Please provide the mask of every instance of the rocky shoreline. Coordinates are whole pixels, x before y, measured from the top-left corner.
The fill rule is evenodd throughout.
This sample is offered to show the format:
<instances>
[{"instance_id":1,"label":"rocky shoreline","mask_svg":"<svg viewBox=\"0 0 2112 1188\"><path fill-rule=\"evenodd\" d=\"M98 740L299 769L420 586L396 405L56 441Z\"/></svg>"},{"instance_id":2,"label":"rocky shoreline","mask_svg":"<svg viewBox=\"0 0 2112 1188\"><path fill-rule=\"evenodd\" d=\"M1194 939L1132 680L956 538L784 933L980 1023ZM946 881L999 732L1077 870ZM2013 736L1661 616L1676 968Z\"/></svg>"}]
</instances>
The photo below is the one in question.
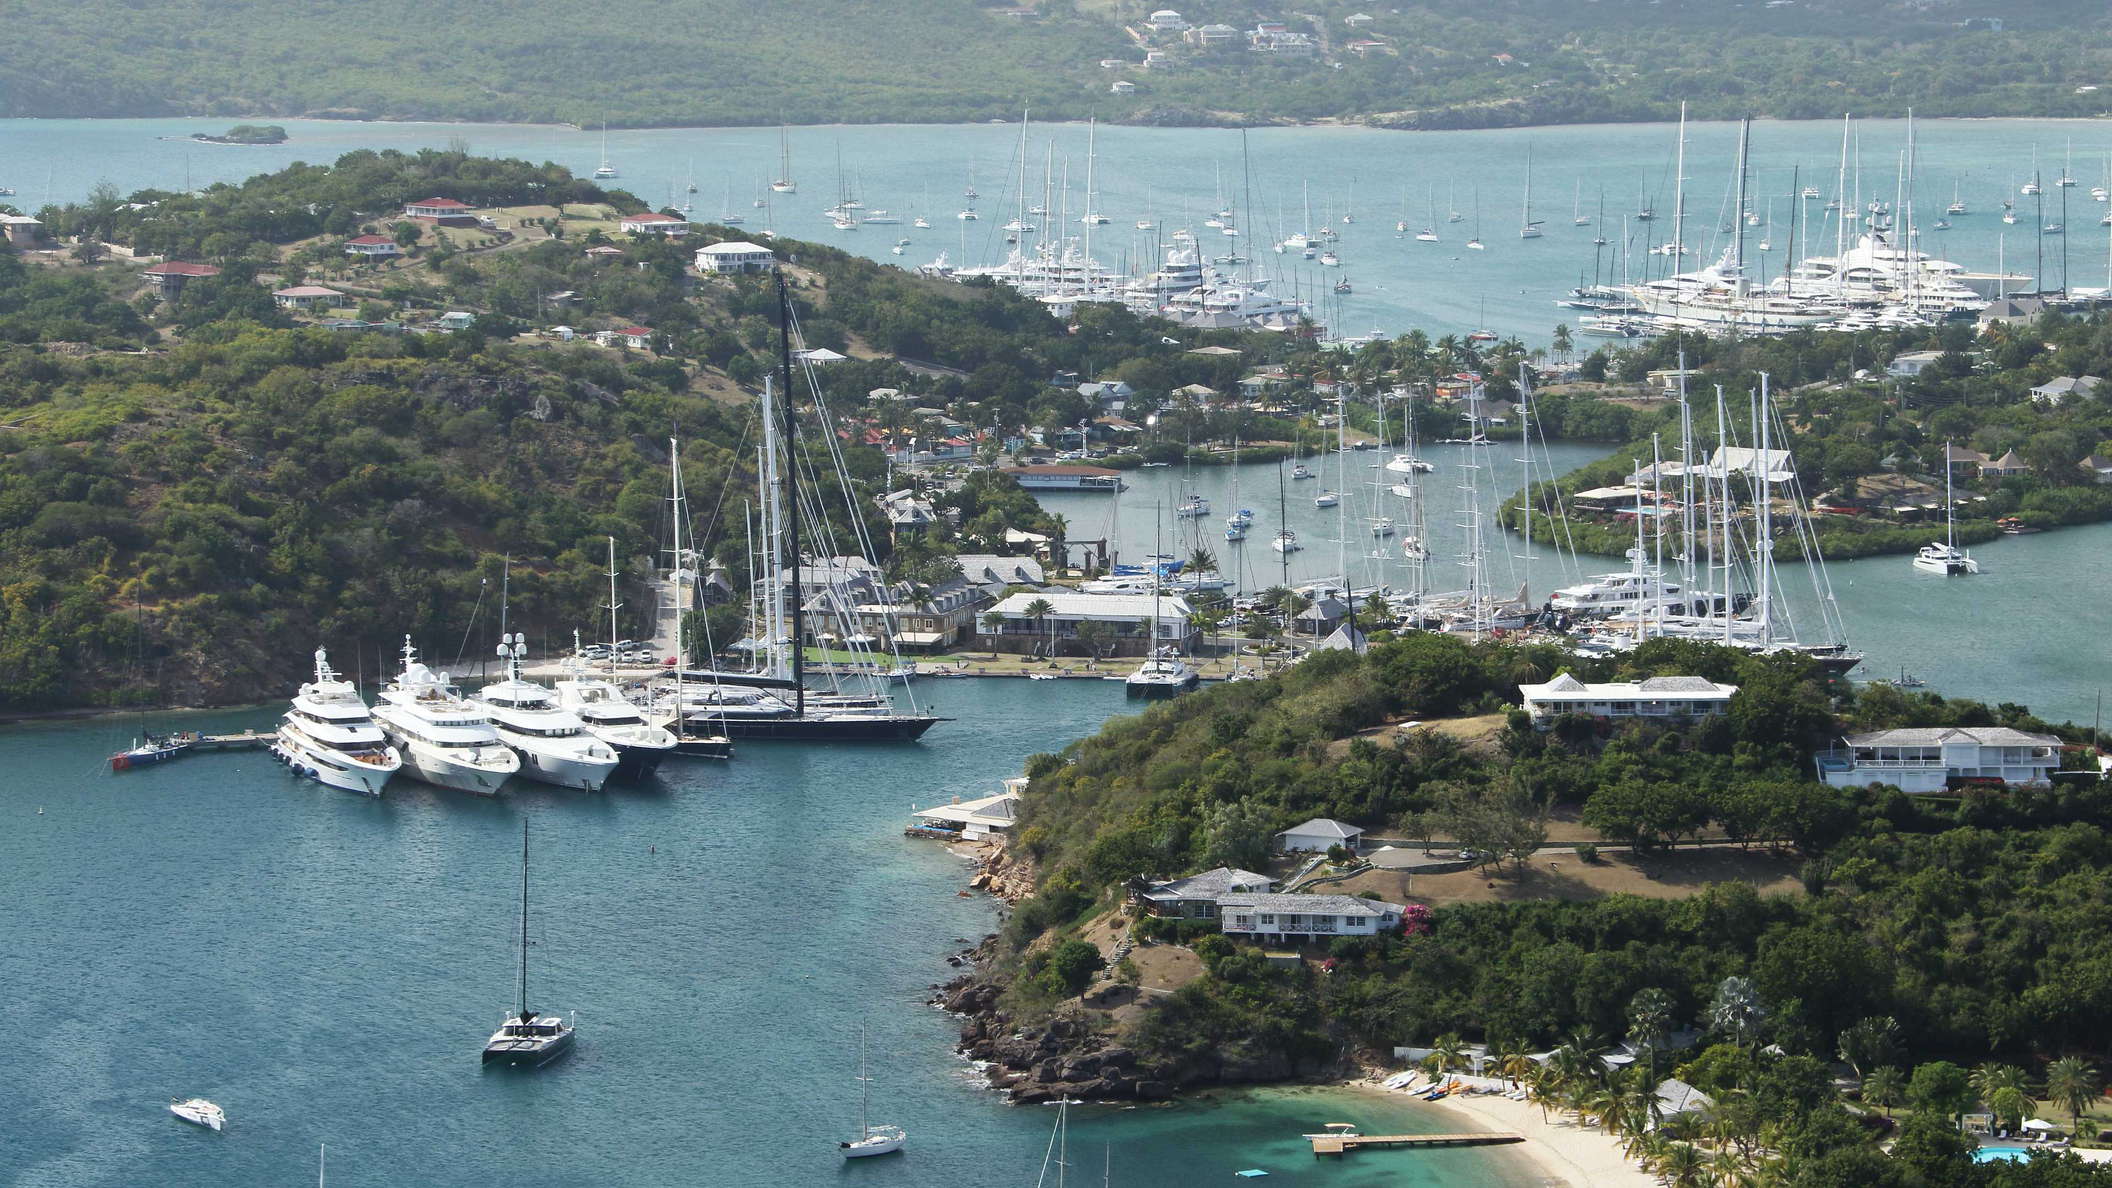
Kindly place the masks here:
<instances>
[{"instance_id":1,"label":"rocky shoreline","mask_svg":"<svg viewBox=\"0 0 2112 1188\"><path fill-rule=\"evenodd\" d=\"M1341 1078L1342 1071L1329 1061L1295 1061L1281 1054L1218 1053L1173 1065L1154 1063L1076 1011L1033 1023L1019 1021L999 1005L1005 985L994 965L999 937L995 933L948 959L967 972L937 988L929 1003L961 1018L958 1053L981 1068L989 1085L1017 1104L1038 1104L1062 1097L1090 1101L1152 1102L1169 1100L1185 1089ZM1013 905L1033 891L1035 879L1031 862L1010 857L1004 847L954 847L954 851L978 863L969 885Z\"/></svg>"}]
</instances>

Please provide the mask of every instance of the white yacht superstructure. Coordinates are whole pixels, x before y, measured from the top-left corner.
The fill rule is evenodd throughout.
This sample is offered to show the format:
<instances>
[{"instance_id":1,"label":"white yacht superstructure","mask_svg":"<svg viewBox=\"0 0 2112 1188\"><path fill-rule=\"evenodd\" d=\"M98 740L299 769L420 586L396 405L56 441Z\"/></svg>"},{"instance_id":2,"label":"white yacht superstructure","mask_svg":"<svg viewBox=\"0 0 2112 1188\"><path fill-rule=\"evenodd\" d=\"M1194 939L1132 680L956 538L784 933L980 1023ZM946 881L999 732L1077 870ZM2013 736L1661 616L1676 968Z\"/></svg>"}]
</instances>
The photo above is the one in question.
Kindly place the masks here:
<instances>
[{"instance_id":1,"label":"white yacht superstructure","mask_svg":"<svg viewBox=\"0 0 2112 1188\"><path fill-rule=\"evenodd\" d=\"M507 666L507 679L486 686L475 694L475 701L487 709L500 739L520 755L522 775L541 783L598 792L617 768L617 751L587 730L585 722L576 714L560 706L553 691L520 677L520 663L525 651L524 636L517 633L503 636L497 652Z\"/></svg>"},{"instance_id":2,"label":"white yacht superstructure","mask_svg":"<svg viewBox=\"0 0 2112 1188\"><path fill-rule=\"evenodd\" d=\"M379 796L386 782L403 766L400 755L389 743L353 684L343 680L328 664L326 649L318 648L314 654L314 681L302 685L281 722L271 752L295 772L329 786L370 796Z\"/></svg>"},{"instance_id":3,"label":"white yacht superstructure","mask_svg":"<svg viewBox=\"0 0 2112 1188\"><path fill-rule=\"evenodd\" d=\"M495 795L506 779L520 771L520 757L503 743L482 707L469 703L440 675L419 661L409 636L405 636L402 673L386 687L372 714L386 736L399 750L404 766L414 778L437 786L484 795Z\"/></svg>"},{"instance_id":4,"label":"white yacht superstructure","mask_svg":"<svg viewBox=\"0 0 2112 1188\"><path fill-rule=\"evenodd\" d=\"M1827 296L1845 305L1903 306L1916 313L1941 318L1967 317L1979 314L1990 302L1959 279L1965 270L1962 265L1894 244L1887 230L1878 227L1858 236L1853 245L1835 254L1808 257L1798 264L1787 279L1778 279L1769 286L1771 292Z\"/></svg>"}]
</instances>

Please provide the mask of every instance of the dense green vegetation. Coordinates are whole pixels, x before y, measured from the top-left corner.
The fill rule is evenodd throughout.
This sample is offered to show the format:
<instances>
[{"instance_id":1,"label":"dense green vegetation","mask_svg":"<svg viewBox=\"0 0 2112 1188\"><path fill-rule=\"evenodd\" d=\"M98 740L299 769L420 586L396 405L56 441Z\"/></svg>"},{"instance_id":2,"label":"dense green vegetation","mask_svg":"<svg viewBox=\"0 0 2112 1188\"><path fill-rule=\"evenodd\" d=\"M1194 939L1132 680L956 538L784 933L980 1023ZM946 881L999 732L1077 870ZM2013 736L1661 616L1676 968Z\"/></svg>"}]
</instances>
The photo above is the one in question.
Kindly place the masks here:
<instances>
[{"instance_id":1,"label":"dense green vegetation","mask_svg":"<svg viewBox=\"0 0 2112 1188\"><path fill-rule=\"evenodd\" d=\"M245 124L238 124L221 134L193 133L192 139L214 143L237 144L275 144L285 142L288 138L285 128L280 125Z\"/></svg>"},{"instance_id":2,"label":"dense green vegetation","mask_svg":"<svg viewBox=\"0 0 2112 1188\"><path fill-rule=\"evenodd\" d=\"M2096 116L2104 107L2093 87L2106 78L2105 12L2076 0L2033 0L1991 11L1868 0L1829 0L1778 7L1623 0L1580 6L1545 0L1504 0L1480 6L1380 6L1369 29L1347 27L1353 0L1274 7L1205 0L1181 8L1190 21L1251 29L1258 19L1281 19L1314 41L1309 54L1258 54L1241 43L1205 52L1171 41L1177 69L1106 71L1100 60L1141 61L1144 48L1129 36L1153 7L1142 0L1035 0L1019 9L967 0L874 6L828 0L757 6L716 1L679 7L629 0L583 12L542 2L496 14L396 5L351 9L192 2L146 7L108 0L29 4L20 15L39 35L0 45L0 116L289 115L662 125L976 120L1016 116L1023 105L1051 118L1111 118L1163 123L1368 118L1392 127L1443 128L1668 118L1688 98L1702 117L1828 118L1849 109L1861 114ZM1134 95L1108 93L1118 76L1138 82ZM1381 43L1368 53L1346 48L1364 38Z\"/></svg>"},{"instance_id":3,"label":"dense green vegetation","mask_svg":"<svg viewBox=\"0 0 2112 1188\"><path fill-rule=\"evenodd\" d=\"M1207 972L1149 1011L1122 1041L1172 1069L1309 1067L1346 1051L1483 1041L1497 1054L1563 1049L1546 1065L1513 1064L1549 1105L1567 1105L1640 1137L1638 1088L1676 1070L1732 1111L1653 1138L1735 1145L1786 1184L2031 1182L1964 1170L1964 1154L1919 1151L1942 1136L1930 1129L1884 1162L1837 1100L1826 1067L1839 1055L1866 1075L1883 1067L1933 1082L1939 1061L2017 1067L2016 1082L2044 1100L2057 1058L2112 1052L2111 1000L2112 792L2096 781L2044 790L1916 799L1885 788L1835 790L1811 780L1808 754L1843 730L1934 724L2046 727L2021 709L1832 682L1803 658L1757 658L1706 645L1652 640L1618 662L1565 660L1551 649L1418 635L1380 642L1367 657L1325 652L1264 683L1229 684L1109 725L1096 737L1034 761L1021 846L1041 862L1041 888L1010 919L1002 943L1021 953L1116 903L1127 880L1258 861L1270 833L1313 815L1336 815L1388 836L1456 838L1493 851L1491 877L1542 842L1549 810L1570 806L1606 838L1658 855L1701 834L1800 856L1804 894L1762 897L1745 883L1714 885L1686 898L1466 904L1413 913L1406 935L1335 940L1328 969L1285 969L1215 935L1193 942ZM1502 709L1519 681L1544 679L1562 667L1587 679L1697 673L1742 686L1727 715L1683 727L1633 722L1609 732L1577 719L1534 732L1516 712L1493 748L1471 749L1436 731L1335 742L1382 721ZM1590 1054L1624 1038L1644 1049L1643 1072L1605 1078ZM1049 1004L1043 971L1024 961L1013 999L1023 1010ZM1691 1025L1721 1046L1674 1055L1663 1036Z\"/></svg>"}]
</instances>

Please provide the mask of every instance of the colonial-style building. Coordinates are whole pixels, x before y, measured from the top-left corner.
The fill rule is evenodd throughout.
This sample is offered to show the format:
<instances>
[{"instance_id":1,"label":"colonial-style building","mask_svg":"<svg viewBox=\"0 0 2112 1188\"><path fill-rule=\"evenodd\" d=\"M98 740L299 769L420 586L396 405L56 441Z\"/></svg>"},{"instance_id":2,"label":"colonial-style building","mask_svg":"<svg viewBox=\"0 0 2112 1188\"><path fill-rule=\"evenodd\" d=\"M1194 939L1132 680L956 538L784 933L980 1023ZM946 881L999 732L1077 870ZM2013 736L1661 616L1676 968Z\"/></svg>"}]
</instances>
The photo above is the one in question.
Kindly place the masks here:
<instances>
[{"instance_id":1,"label":"colonial-style building","mask_svg":"<svg viewBox=\"0 0 2112 1188\"><path fill-rule=\"evenodd\" d=\"M1723 713L1738 687L1695 676L1654 677L1632 682L1586 683L1565 672L1546 684L1520 684L1524 707L1536 726L1546 727L1556 717L1573 714L1613 720L1635 718L1682 720Z\"/></svg>"},{"instance_id":2,"label":"colonial-style building","mask_svg":"<svg viewBox=\"0 0 2112 1188\"><path fill-rule=\"evenodd\" d=\"M1909 793L1939 792L1955 784L2045 786L2060 763L2060 741L2056 736L2028 733L2005 727L1938 727L1897 729L1846 736L1843 747L1821 753L1816 759L1819 778L1837 788L1887 783Z\"/></svg>"},{"instance_id":3,"label":"colonial-style building","mask_svg":"<svg viewBox=\"0 0 2112 1188\"><path fill-rule=\"evenodd\" d=\"M759 273L771 271L775 265L775 257L771 249L746 242L726 242L706 246L695 250L695 267L699 272L717 274Z\"/></svg>"},{"instance_id":4,"label":"colonial-style building","mask_svg":"<svg viewBox=\"0 0 2112 1188\"><path fill-rule=\"evenodd\" d=\"M1190 653L1198 639L1198 629L1188 621L1193 607L1180 596L1098 595L1052 591L1014 594L991 609L1000 620L995 629L982 623L976 638L979 649L1017 653L1086 655L1089 649L1078 641L1081 626L1090 622L1105 626L1103 654L1136 656L1148 654L1156 645ZM1052 609L1046 616L1030 616L1026 609L1038 601L1046 602ZM1156 640L1153 629L1156 615Z\"/></svg>"},{"instance_id":5,"label":"colonial-style building","mask_svg":"<svg viewBox=\"0 0 2112 1188\"><path fill-rule=\"evenodd\" d=\"M404 209L404 217L446 225L470 225L475 223L474 208L467 204L450 198L436 196L420 201L407 203Z\"/></svg>"}]
</instances>

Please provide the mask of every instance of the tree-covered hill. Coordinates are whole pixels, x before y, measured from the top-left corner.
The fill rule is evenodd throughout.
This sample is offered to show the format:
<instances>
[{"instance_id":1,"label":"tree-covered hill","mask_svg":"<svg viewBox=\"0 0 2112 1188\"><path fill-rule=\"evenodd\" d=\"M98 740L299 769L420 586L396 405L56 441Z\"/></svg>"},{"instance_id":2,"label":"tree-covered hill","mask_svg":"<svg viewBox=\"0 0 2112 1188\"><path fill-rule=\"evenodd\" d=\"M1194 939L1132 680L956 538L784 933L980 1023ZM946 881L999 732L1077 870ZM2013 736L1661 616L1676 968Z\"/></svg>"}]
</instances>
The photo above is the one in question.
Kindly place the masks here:
<instances>
[{"instance_id":1,"label":"tree-covered hill","mask_svg":"<svg viewBox=\"0 0 2112 1188\"><path fill-rule=\"evenodd\" d=\"M2103 6L2048 0L1989 8L1886 0L1752 4L1503 0L1481 5L1252 4L1205 0L1180 6L1191 25L1222 22L1243 36L1207 47L1145 27L1159 0L1032 0L1019 6L953 0L878 5L816 0L767 5L619 0L587 10L536 0L504 8L388 3L276 6L248 0L142 5L126 0L28 0L13 13L25 34L0 44L0 115L344 116L635 125L946 121L1015 117L1023 105L1047 116L1175 123L1370 118L1392 127L1440 128L1665 118L1690 99L1698 115L1804 118L1857 114L2093 116L2102 112L2108 56ZM1243 33L1271 20L1297 36L1296 48L1258 53ZM1168 69L1140 67L1149 49L1168 53ZM1114 80L1134 82L1135 93L1111 94Z\"/></svg>"}]
</instances>

